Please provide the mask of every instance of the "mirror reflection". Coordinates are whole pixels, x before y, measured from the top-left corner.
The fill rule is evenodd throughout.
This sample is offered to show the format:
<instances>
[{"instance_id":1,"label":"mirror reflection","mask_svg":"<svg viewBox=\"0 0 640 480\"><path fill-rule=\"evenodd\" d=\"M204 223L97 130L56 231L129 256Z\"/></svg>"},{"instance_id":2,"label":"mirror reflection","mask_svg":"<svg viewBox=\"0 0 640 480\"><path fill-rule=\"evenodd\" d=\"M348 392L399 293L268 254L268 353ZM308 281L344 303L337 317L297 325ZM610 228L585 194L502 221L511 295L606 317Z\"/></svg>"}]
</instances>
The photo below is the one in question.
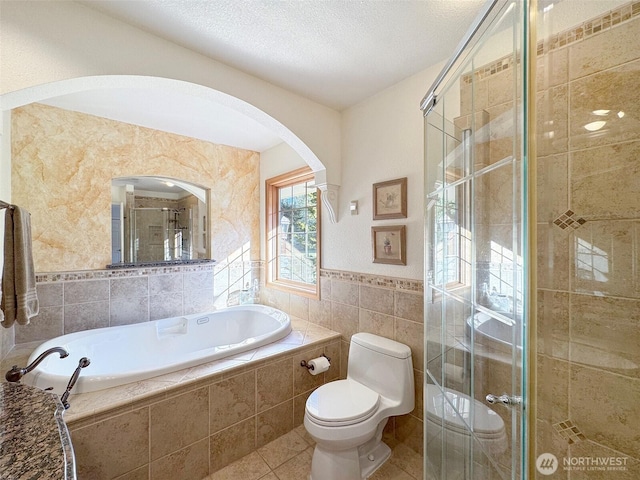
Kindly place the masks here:
<instances>
[{"instance_id":1,"label":"mirror reflection","mask_svg":"<svg viewBox=\"0 0 640 480\"><path fill-rule=\"evenodd\" d=\"M166 177L137 176L116 178L112 179L112 198L111 207L112 229L112 266L210 259L207 223L207 190L194 184Z\"/></svg>"}]
</instances>

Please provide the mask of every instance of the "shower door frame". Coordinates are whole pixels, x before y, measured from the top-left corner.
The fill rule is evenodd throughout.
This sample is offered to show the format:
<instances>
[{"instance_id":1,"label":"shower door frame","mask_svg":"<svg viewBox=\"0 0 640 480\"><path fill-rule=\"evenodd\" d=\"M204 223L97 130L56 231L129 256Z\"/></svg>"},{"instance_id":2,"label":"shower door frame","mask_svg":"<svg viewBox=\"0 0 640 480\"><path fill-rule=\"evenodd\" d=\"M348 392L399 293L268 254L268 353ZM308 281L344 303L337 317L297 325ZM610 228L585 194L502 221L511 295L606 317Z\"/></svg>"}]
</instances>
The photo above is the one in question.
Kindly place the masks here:
<instances>
[{"instance_id":1,"label":"shower door frame","mask_svg":"<svg viewBox=\"0 0 640 480\"><path fill-rule=\"evenodd\" d=\"M535 463L530 457L532 453L530 446L535 444L535 387L536 355L529 345L535 345L536 335L536 222L529 219L536 219L536 204L535 199L536 189L535 100L535 85L536 65L535 56L537 40L535 27L536 23L537 0L522 1L522 37L520 59L525 73L521 78L523 116L522 120L522 146L521 150L523 166L522 170L525 177L521 182L522 193L521 216L522 240L526 246L523 250L523 316L521 382L522 407L519 435L519 475L522 479L535 478ZM457 66L465 64L475 45L510 2L506 0L489 0L483 7L469 31L458 46L455 52L420 103L425 119L438 102L439 88L452 78ZM428 266L430 234L430 200L425 198L425 316L429 310L428 305L432 300L432 293L429 287L429 275ZM427 357L425 354L425 387L428 380L427 365ZM426 411L425 414L425 463L427 458L426 443ZM517 473L512 470L512 478L516 478ZM427 339L425 330L425 351L427 346ZM425 165L425 180L427 174ZM425 189L425 195L429 192Z\"/></svg>"}]
</instances>

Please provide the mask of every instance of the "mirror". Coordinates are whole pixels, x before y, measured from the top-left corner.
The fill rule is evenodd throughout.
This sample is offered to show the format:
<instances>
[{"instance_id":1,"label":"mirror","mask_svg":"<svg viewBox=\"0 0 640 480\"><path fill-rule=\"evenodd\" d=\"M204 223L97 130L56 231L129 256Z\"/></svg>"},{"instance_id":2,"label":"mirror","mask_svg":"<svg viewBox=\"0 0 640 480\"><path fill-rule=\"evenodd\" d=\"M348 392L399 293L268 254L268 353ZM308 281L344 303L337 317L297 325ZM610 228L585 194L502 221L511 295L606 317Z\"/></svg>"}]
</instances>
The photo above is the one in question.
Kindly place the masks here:
<instances>
[{"instance_id":1,"label":"mirror","mask_svg":"<svg viewBox=\"0 0 640 480\"><path fill-rule=\"evenodd\" d=\"M111 219L112 247L111 252L112 262L109 267L152 264L167 262L185 262L210 259L209 232L207 228L207 204L208 190L200 186L174 178L153 176L115 177L111 183Z\"/></svg>"}]
</instances>

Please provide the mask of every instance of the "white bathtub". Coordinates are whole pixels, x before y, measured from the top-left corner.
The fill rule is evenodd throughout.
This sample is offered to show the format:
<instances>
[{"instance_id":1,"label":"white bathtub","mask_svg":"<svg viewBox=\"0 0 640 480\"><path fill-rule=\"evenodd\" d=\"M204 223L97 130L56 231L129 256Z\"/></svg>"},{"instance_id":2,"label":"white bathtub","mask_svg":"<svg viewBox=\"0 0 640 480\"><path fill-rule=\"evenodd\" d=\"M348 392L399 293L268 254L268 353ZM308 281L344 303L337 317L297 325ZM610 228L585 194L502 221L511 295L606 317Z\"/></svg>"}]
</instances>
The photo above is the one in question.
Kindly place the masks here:
<instances>
[{"instance_id":1,"label":"white bathtub","mask_svg":"<svg viewBox=\"0 0 640 480\"><path fill-rule=\"evenodd\" d=\"M262 346L284 338L291 332L290 318L286 313L270 307L259 305L247 305L227 308L208 313L182 316L124 326L101 328L64 335L45 342L34 351L29 359L29 364L41 353L51 347L58 346L65 348L70 355L62 360L57 353L50 355L35 369L23 377L23 383L43 388L53 387L54 392L62 394L80 359L84 357L90 358L90 365L82 369L72 393L85 393L138 381L220 359Z\"/></svg>"}]
</instances>

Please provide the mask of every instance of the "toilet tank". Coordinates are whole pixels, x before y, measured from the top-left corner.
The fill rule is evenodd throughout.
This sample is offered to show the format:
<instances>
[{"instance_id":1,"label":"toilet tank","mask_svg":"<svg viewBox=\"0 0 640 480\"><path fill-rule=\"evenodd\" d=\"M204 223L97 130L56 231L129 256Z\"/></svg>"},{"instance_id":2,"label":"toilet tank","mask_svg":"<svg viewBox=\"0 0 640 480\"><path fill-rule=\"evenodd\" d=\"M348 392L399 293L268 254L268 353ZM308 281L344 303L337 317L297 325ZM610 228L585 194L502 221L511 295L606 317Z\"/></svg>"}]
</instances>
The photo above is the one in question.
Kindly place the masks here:
<instances>
[{"instance_id":1,"label":"toilet tank","mask_svg":"<svg viewBox=\"0 0 640 480\"><path fill-rule=\"evenodd\" d=\"M367 386L389 400L401 403L403 413L409 413L413 408L415 394L411 350L407 345L369 333L357 333L352 336L350 345L347 376L352 379Z\"/></svg>"}]
</instances>

